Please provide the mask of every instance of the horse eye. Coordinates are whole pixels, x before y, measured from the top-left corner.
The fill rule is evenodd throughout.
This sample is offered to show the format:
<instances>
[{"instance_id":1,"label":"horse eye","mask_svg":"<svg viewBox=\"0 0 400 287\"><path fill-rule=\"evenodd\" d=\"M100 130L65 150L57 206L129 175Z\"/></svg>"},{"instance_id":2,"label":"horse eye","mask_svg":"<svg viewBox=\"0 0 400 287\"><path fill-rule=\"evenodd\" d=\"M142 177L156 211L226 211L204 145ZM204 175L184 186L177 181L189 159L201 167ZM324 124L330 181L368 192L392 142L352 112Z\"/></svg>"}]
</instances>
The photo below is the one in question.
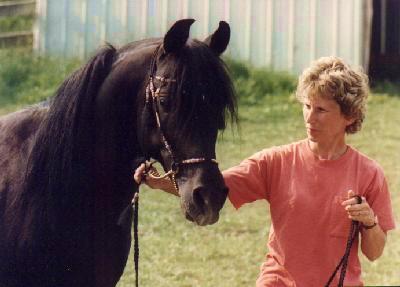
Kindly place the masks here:
<instances>
[{"instance_id":1,"label":"horse eye","mask_svg":"<svg viewBox=\"0 0 400 287\"><path fill-rule=\"evenodd\" d=\"M166 106L168 103L168 99L165 97L160 97L159 100L160 105L162 106Z\"/></svg>"}]
</instances>

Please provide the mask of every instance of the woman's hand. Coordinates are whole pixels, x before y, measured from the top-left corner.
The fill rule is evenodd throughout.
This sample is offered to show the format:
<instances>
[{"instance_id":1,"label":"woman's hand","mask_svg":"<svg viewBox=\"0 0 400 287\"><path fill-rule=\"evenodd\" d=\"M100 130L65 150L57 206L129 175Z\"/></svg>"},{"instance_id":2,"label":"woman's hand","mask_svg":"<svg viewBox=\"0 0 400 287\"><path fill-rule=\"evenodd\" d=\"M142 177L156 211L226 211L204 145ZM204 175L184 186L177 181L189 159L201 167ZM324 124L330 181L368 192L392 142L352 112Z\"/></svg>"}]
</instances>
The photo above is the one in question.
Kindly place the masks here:
<instances>
[{"instance_id":1,"label":"woman's hand","mask_svg":"<svg viewBox=\"0 0 400 287\"><path fill-rule=\"evenodd\" d=\"M134 179L136 183L140 184L143 182L148 186L153 189L159 189L172 194L179 196L178 192L169 178L159 178L153 175L158 175L158 173L157 169L152 166L150 166L149 170L146 174L146 164L143 163L136 169L134 175Z\"/></svg>"},{"instance_id":2,"label":"woman's hand","mask_svg":"<svg viewBox=\"0 0 400 287\"><path fill-rule=\"evenodd\" d=\"M362 197L362 201L359 205L356 198L353 198L357 195L353 191L349 190L348 193L348 199L342 203L346 210L350 219L361 222L364 226L370 228L361 228L361 249L364 254L370 261L374 261L381 256L385 246L386 240L386 234L381 228L379 224L375 221L375 217L374 213L372 209L366 201L364 197Z\"/></svg>"},{"instance_id":3,"label":"woman's hand","mask_svg":"<svg viewBox=\"0 0 400 287\"><path fill-rule=\"evenodd\" d=\"M357 202L357 199L355 198L356 194L351 190L349 190L348 193L348 199L343 202L342 203L346 210L349 218L355 221L361 222L364 226L373 226L375 223L375 216L373 211L364 197L361 197L362 201L359 205Z\"/></svg>"}]
</instances>

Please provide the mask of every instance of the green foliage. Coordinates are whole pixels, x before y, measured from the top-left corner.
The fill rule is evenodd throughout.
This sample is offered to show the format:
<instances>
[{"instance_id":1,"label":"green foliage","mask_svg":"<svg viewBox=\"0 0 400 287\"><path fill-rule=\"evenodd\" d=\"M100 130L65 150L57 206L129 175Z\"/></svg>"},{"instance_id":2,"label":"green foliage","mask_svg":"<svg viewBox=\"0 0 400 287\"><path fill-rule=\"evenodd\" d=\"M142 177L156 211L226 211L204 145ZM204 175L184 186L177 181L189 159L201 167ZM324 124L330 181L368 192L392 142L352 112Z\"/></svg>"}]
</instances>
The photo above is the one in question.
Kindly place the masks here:
<instances>
[{"instance_id":1,"label":"green foliage","mask_svg":"<svg viewBox=\"0 0 400 287\"><path fill-rule=\"evenodd\" d=\"M33 24L34 20L34 16L28 15L26 16L16 16L0 17L0 33L4 32L23 31L28 31L32 29Z\"/></svg>"},{"instance_id":2,"label":"green foliage","mask_svg":"<svg viewBox=\"0 0 400 287\"><path fill-rule=\"evenodd\" d=\"M385 80L381 81L375 82L372 84L372 91L375 93L382 94L386 94L394 96L400 96L400 82L396 82Z\"/></svg>"},{"instance_id":3,"label":"green foliage","mask_svg":"<svg viewBox=\"0 0 400 287\"><path fill-rule=\"evenodd\" d=\"M11 50L0 50L0 105L4 105L8 103L16 103L21 105L34 103L45 99L54 94L58 86L69 73L81 63L76 60L64 60L48 57L41 57L33 54L27 50L9 51ZM228 59L227 58L226 62L233 79L235 88L239 98L239 103L245 105L251 105L258 104L266 97L282 95L288 95L294 92L296 85L296 81L294 77L284 72L274 72L268 69L254 68L246 64Z\"/></svg>"},{"instance_id":4,"label":"green foliage","mask_svg":"<svg viewBox=\"0 0 400 287\"><path fill-rule=\"evenodd\" d=\"M226 59L226 63L234 81L234 85L238 95L239 95L239 100L241 104L250 105L257 104L264 98L270 96L282 95L287 95L291 94L295 91L297 82L295 77L286 72L278 72L265 68L255 68L242 62L235 61L231 59Z\"/></svg>"},{"instance_id":5,"label":"green foliage","mask_svg":"<svg viewBox=\"0 0 400 287\"><path fill-rule=\"evenodd\" d=\"M48 57L43 57L33 54L28 50L23 49L14 51L6 50L0 50L0 105L12 104L23 105L35 103L46 99L54 94L57 88L68 74L80 64L77 60L64 60Z\"/></svg>"}]
</instances>

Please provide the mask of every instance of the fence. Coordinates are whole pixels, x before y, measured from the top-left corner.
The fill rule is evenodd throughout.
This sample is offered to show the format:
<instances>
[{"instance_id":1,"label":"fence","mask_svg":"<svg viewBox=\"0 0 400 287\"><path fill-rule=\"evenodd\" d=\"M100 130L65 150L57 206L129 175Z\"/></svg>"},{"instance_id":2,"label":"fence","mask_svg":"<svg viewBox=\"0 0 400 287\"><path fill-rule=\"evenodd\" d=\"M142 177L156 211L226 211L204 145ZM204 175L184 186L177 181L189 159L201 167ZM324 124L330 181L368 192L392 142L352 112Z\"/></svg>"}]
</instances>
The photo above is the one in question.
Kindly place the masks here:
<instances>
[{"instance_id":1,"label":"fence","mask_svg":"<svg viewBox=\"0 0 400 287\"><path fill-rule=\"evenodd\" d=\"M116 44L121 44L148 37L161 37L171 24L179 19L189 17L198 20L191 29L192 36L202 39L214 31L220 20L228 20L232 29L232 36L227 54L234 58L247 61L259 66L269 66L277 70L286 70L298 72L312 60L325 55L337 55L344 58L352 64L368 67L371 9L372 0L200 0L37 0L39 19L35 36L35 49L41 53L85 58L106 41Z\"/></svg>"}]
</instances>

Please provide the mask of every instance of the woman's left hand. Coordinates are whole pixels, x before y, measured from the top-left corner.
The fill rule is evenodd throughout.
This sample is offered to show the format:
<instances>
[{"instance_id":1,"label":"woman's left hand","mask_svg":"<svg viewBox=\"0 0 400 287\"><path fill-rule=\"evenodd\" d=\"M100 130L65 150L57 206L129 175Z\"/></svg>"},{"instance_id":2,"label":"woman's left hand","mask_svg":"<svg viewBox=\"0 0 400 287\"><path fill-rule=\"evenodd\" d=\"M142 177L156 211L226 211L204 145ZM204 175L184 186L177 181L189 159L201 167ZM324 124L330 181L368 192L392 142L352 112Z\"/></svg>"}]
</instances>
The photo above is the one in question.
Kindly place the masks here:
<instances>
[{"instance_id":1,"label":"woman's left hand","mask_svg":"<svg viewBox=\"0 0 400 287\"><path fill-rule=\"evenodd\" d=\"M358 194L355 194L352 190L348 190L348 199L342 202L342 204L345 208L348 214L349 218L355 221L359 221L361 223L366 226L372 226L375 222L375 216L373 211L366 200L365 197L361 197L362 201L359 205L357 202L357 199L354 197Z\"/></svg>"}]
</instances>

